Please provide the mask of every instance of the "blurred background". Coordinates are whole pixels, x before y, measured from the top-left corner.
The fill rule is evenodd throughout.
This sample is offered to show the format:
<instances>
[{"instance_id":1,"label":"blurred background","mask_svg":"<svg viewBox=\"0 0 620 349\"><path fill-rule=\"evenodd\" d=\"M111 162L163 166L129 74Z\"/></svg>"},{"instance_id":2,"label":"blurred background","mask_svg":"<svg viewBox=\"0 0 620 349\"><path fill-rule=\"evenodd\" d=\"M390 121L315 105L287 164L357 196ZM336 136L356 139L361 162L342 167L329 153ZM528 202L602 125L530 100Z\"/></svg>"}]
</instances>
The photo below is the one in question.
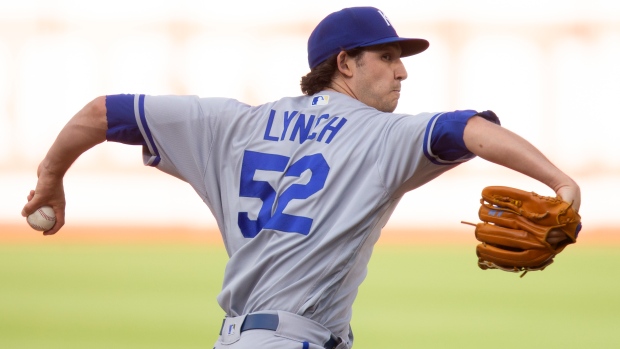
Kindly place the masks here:
<instances>
[{"instance_id":1,"label":"blurred background","mask_svg":"<svg viewBox=\"0 0 620 349\"><path fill-rule=\"evenodd\" d=\"M223 314L215 302L227 258L211 214L189 185L142 164L141 149L108 142L81 156L66 176L67 222L60 234L45 238L30 229L20 214L28 193L36 184L36 168L64 124L95 96L120 93L173 94L232 97L253 105L300 94L299 81L307 72L306 41L313 28L325 15L349 6L371 5L383 10L401 36L427 38L432 44L425 53L404 59L408 72L397 111L412 114L459 109L494 110L504 125L529 140L581 185L583 228L579 243L568 248L548 270L529 274L523 280L510 273L477 269L472 227L460 224L461 220L476 222L480 191L486 185L509 185L551 196L552 191L533 180L475 158L404 197L381 237L354 308L355 348L620 348L619 278L620 212L614 198L620 197L620 144L618 140L620 77L620 0L487 0L289 1L109 0L104 2L65 0L0 0L0 284L0 348L206 348L215 340Z\"/></svg>"},{"instance_id":2,"label":"blurred background","mask_svg":"<svg viewBox=\"0 0 620 349\"><path fill-rule=\"evenodd\" d=\"M250 104L260 104L287 95L300 95L299 78L307 73L306 40L316 23L329 13L348 6L373 5L385 11L401 36L427 38L432 44L427 52L404 60L409 73L397 112L412 113L461 109L493 110L500 116L503 125L528 139L581 184L583 195L582 214L586 229L619 225L616 206L607 204L606 198L619 197L620 151L616 132L620 80L620 2L610 0L538 1L384 1L374 4L345 1L288 2L284 1L239 2L179 1L112 1L100 2L59 0L37 1L0 1L0 193L0 222L24 224L20 212L27 194L36 182L36 168L63 125L85 104L98 95L125 93L164 94L186 94L233 97ZM96 148L79 159L66 177L67 224L187 226L201 228L214 226L211 214L187 185L141 165L140 149L110 143ZM405 197L389 226L425 226L438 223L459 229L459 220L476 220L478 195L483 186L493 184L512 185L552 196L550 189L477 158Z\"/></svg>"}]
</instances>

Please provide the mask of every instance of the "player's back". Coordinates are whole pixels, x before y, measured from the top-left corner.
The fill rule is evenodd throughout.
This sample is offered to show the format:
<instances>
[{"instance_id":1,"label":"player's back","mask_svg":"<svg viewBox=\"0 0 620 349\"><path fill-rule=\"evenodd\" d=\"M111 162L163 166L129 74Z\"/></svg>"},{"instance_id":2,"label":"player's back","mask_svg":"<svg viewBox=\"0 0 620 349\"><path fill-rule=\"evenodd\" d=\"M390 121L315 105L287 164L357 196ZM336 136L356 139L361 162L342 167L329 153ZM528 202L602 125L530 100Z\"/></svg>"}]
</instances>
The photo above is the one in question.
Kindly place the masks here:
<instances>
[{"instance_id":1,"label":"player's back","mask_svg":"<svg viewBox=\"0 0 620 349\"><path fill-rule=\"evenodd\" d=\"M325 92L317 95L287 98L257 107L246 106L231 100L224 100L217 103L201 102L205 113L219 119L216 124L207 175L209 201L222 231L226 246L231 257L227 267L223 288L218 300L230 316L263 310L284 310L309 317L335 331L344 331L349 324L352 302L365 275L372 248L400 197L399 188L415 173L427 170L427 162L422 153L423 131L431 115L413 116L382 113L342 94ZM432 170L419 178L436 177Z\"/></svg>"}]
</instances>

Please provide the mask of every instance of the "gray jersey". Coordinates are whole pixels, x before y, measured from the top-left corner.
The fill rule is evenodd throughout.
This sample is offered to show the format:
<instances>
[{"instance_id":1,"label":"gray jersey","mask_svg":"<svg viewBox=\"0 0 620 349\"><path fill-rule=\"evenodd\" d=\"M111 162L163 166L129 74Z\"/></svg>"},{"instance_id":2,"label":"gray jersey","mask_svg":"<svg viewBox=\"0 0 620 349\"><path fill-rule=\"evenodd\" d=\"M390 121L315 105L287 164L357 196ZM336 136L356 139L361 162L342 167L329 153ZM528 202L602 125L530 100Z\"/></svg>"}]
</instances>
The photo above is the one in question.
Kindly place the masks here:
<instances>
[{"instance_id":1,"label":"gray jersey","mask_svg":"<svg viewBox=\"0 0 620 349\"><path fill-rule=\"evenodd\" d=\"M182 96L151 96L137 95L107 96L109 140L144 145L144 162L188 182L206 203L215 217L230 257L218 302L227 315L234 316L265 310L283 310L310 318L345 338L348 334L352 306L359 286L365 277L373 246L402 195L474 156L462 145L462 133L466 120L477 113L473 111L411 115L383 113L343 94L332 92L323 92L317 95L286 98L259 106L250 106L231 99Z\"/></svg>"}]
</instances>

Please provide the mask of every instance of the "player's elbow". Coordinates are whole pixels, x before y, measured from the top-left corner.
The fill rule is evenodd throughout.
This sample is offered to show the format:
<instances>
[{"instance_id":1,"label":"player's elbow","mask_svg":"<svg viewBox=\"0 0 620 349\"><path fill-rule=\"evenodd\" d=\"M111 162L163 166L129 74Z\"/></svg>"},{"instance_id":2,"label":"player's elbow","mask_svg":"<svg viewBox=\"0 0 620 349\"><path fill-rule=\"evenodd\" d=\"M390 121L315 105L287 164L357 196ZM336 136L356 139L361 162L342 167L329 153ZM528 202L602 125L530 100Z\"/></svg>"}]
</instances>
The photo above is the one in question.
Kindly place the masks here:
<instances>
[{"instance_id":1,"label":"player's elbow","mask_svg":"<svg viewBox=\"0 0 620 349\"><path fill-rule=\"evenodd\" d=\"M81 117L80 119L90 127L97 129L103 130L107 130L107 117L106 96L99 96L94 99L86 105L80 113Z\"/></svg>"},{"instance_id":2,"label":"player's elbow","mask_svg":"<svg viewBox=\"0 0 620 349\"><path fill-rule=\"evenodd\" d=\"M90 112L93 117L97 119L106 119L107 110L106 103L106 96L99 96L89 103Z\"/></svg>"},{"instance_id":3,"label":"player's elbow","mask_svg":"<svg viewBox=\"0 0 620 349\"><path fill-rule=\"evenodd\" d=\"M67 127L77 131L82 135L87 135L95 144L105 141L106 133L108 128L107 117L106 98L103 96L94 99L83 107L68 123Z\"/></svg>"}]
</instances>

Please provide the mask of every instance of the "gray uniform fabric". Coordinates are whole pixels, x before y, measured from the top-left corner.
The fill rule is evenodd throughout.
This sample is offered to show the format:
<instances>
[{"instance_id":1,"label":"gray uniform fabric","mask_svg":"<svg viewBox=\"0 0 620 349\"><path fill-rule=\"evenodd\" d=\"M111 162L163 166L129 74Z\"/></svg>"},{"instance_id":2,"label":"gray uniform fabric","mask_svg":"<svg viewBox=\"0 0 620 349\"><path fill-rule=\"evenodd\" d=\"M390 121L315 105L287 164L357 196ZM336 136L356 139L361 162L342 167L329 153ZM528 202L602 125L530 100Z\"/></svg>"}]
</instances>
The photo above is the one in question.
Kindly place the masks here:
<instances>
[{"instance_id":1,"label":"gray uniform fabric","mask_svg":"<svg viewBox=\"0 0 620 349\"><path fill-rule=\"evenodd\" d=\"M188 182L206 203L215 217L230 258L226 268L222 290L217 300L229 318L261 311L284 311L311 319L343 338L349 338L352 305L359 286L366 275L369 258L382 229L402 196L473 156L451 161L433 159L430 141L435 113L412 115L383 113L343 94L326 91L315 95L286 98L259 106L250 106L232 99L182 96L135 96L135 116L147 145L144 149L144 162ZM246 331L255 337L259 331Z\"/></svg>"}]
</instances>

